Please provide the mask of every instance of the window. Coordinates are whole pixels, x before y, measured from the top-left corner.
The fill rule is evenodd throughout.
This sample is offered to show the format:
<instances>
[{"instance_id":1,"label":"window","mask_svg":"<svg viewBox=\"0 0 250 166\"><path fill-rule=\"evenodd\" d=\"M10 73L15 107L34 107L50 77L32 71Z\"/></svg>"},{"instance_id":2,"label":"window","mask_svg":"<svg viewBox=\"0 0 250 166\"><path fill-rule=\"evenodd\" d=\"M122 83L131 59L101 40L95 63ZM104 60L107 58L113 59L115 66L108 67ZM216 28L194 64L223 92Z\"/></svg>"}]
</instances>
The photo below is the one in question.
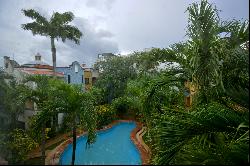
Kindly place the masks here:
<instances>
[{"instance_id":1,"label":"window","mask_svg":"<svg viewBox=\"0 0 250 166\"><path fill-rule=\"evenodd\" d=\"M85 84L89 84L89 78L85 78Z\"/></svg>"},{"instance_id":2,"label":"window","mask_svg":"<svg viewBox=\"0 0 250 166\"><path fill-rule=\"evenodd\" d=\"M39 55L35 56L35 60L37 61L41 61L41 56L37 56Z\"/></svg>"},{"instance_id":3,"label":"window","mask_svg":"<svg viewBox=\"0 0 250 166\"><path fill-rule=\"evenodd\" d=\"M94 84L96 80L96 77L92 77L92 84Z\"/></svg>"},{"instance_id":4,"label":"window","mask_svg":"<svg viewBox=\"0 0 250 166\"><path fill-rule=\"evenodd\" d=\"M79 66L75 65L75 70L76 74L78 71L78 67Z\"/></svg>"},{"instance_id":5,"label":"window","mask_svg":"<svg viewBox=\"0 0 250 166\"><path fill-rule=\"evenodd\" d=\"M68 75L68 83L72 82L71 81L70 79L70 75Z\"/></svg>"},{"instance_id":6,"label":"window","mask_svg":"<svg viewBox=\"0 0 250 166\"><path fill-rule=\"evenodd\" d=\"M84 80L84 75L82 75L82 84Z\"/></svg>"}]
</instances>

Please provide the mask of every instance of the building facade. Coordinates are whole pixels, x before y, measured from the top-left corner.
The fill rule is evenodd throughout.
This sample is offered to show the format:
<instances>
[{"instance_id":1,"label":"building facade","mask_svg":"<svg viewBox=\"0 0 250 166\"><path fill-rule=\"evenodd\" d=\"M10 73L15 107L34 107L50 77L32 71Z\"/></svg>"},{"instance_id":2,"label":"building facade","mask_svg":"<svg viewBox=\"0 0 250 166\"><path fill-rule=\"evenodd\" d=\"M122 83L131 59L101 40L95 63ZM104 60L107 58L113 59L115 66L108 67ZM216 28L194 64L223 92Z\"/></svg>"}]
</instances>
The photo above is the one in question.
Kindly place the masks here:
<instances>
[{"instance_id":1,"label":"building facade","mask_svg":"<svg viewBox=\"0 0 250 166\"><path fill-rule=\"evenodd\" d=\"M4 71L8 74L12 76L16 79L17 83L19 83L24 80L27 76L32 75L43 75L50 76L50 77L54 76L53 67L46 63L42 61L42 57L38 52L35 56L35 60L29 62L22 65L20 65L15 61L6 56L4 58ZM29 127L29 120L32 116L36 115L39 111L37 108L37 104L31 101L26 101L24 113L18 116L18 123L20 123L20 126L24 126L21 128L28 129ZM55 76L59 79L63 79L64 77L63 73L57 72L56 71ZM26 84L30 87L35 88L36 86L34 82L29 82ZM8 80L5 81L8 82Z\"/></svg>"},{"instance_id":2,"label":"building facade","mask_svg":"<svg viewBox=\"0 0 250 166\"><path fill-rule=\"evenodd\" d=\"M91 67L86 67L86 64L82 64L81 67L83 68L84 72L85 88L85 90L88 90L86 91L90 90L93 85L98 77L99 77L99 73L98 70L95 69Z\"/></svg>"},{"instance_id":3,"label":"building facade","mask_svg":"<svg viewBox=\"0 0 250 166\"><path fill-rule=\"evenodd\" d=\"M85 68L84 70L84 74L85 86L85 90L90 90L90 89L92 86L92 75L91 68Z\"/></svg>"},{"instance_id":4,"label":"building facade","mask_svg":"<svg viewBox=\"0 0 250 166\"><path fill-rule=\"evenodd\" d=\"M80 62L75 61L73 62L72 63L72 64L67 67L57 67L56 70L58 72L63 73L65 82L67 82L69 84L73 84L82 85L83 90L84 88L85 81L84 78L84 70L79 63Z\"/></svg>"}]
</instances>

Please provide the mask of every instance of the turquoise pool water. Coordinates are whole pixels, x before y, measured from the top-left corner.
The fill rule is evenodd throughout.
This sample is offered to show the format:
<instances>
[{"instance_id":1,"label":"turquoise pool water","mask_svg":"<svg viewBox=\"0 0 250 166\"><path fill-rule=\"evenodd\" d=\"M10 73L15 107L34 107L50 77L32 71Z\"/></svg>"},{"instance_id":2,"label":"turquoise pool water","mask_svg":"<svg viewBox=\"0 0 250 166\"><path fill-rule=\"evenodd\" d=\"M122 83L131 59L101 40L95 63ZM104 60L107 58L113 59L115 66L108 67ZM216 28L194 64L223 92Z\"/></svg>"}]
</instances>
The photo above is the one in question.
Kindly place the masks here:
<instances>
[{"instance_id":1,"label":"turquoise pool water","mask_svg":"<svg viewBox=\"0 0 250 166\"><path fill-rule=\"evenodd\" d=\"M107 130L97 132L97 138L95 143L90 146L90 148L85 149L86 140L86 136L82 136L77 139L76 150L76 156L75 165L81 165L85 164L89 165L94 164L100 164L111 165L115 164L130 165L137 165L142 163L139 152L130 138L130 133L137 125L133 122L120 122L111 128ZM72 143L66 147L60 158L59 164L63 165L67 165L71 164L72 152Z\"/></svg>"}]
</instances>

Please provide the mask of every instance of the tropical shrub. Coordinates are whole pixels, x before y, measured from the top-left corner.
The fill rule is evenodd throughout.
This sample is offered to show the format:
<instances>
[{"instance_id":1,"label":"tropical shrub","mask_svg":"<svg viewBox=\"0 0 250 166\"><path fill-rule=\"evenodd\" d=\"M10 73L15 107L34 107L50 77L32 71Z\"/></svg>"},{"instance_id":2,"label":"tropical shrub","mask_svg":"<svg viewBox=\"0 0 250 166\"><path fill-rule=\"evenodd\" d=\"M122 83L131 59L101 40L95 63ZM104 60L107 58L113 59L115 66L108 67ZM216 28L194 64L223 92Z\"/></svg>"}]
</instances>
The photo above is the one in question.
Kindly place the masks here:
<instances>
[{"instance_id":1,"label":"tropical shrub","mask_svg":"<svg viewBox=\"0 0 250 166\"><path fill-rule=\"evenodd\" d=\"M127 118L135 118L135 117L137 113L138 108L137 107L135 101L133 101L133 98L125 96L124 96L122 97L121 97L114 99L111 105L111 106L115 111L116 115L121 118L125 117L125 118L129 117Z\"/></svg>"},{"instance_id":2,"label":"tropical shrub","mask_svg":"<svg viewBox=\"0 0 250 166\"><path fill-rule=\"evenodd\" d=\"M70 132L71 131L70 120L68 119L71 119L67 116L64 116L62 122L62 123L58 131L59 133L63 133Z\"/></svg>"},{"instance_id":3,"label":"tropical shrub","mask_svg":"<svg viewBox=\"0 0 250 166\"><path fill-rule=\"evenodd\" d=\"M42 133L41 135L42 131L41 130L37 130L37 126L35 126L38 120L38 116L34 116L30 118L28 123L30 127L29 128L27 131L28 135L38 143L40 144L42 140ZM46 140L50 138L52 138L50 134L49 133L51 132L51 128L45 128L45 138Z\"/></svg>"},{"instance_id":4,"label":"tropical shrub","mask_svg":"<svg viewBox=\"0 0 250 166\"><path fill-rule=\"evenodd\" d=\"M117 115L120 116L126 114L127 114L127 113L129 109L129 102L126 97L120 97L115 99L114 99L112 103L112 106L116 112Z\"/></svg>"},{"instance_id":5,"label":"tropical shrub","mask_svg":"<svg viewBox=\"0 0 250 166\"><path fill-rule=\"evenodd\" d=\"M7 139L4 145L8 148L7 152L9 152L8 157L7 156L9 162L14 164L22 162L26 159L28 152L37 147L38 145L34 140L21 129L15 129L6 137Z\"/></svg>"},{"instance_id":6,"label":"tropical shrub","mask_svg":"<svg viewBox=\"0 0 250 166\"><path fill-rule=\"evenodd\" d=\"M8 132L3 130L0 130L0 150L1 148L0 152L0 156L6 159L8 156L9 150L7 148L6 143L8 139Z\"/></svg>"},{"instance_id":7,"label":"tropical shrub","mask_svg":"<svg viewBox=\"0 0 250 166\"><path fill-rule=\"evenodd\" d=\"M104 96L104 102L109 104L113 101L112 100L123 95L128 79L132 79L136 77L136 72L134 66L133 68L133 63L132 59L128 57L114 56L112 58L108 58L104 61L98 62L95 66L96 68L102 71L96 83L95 82L95 86L101 89Z\"/></svg>"},{"instance_id":8,"label":"tropical shrub","mask_svg":"<svg viewBox=\"0 0 250 166\"><path fill-rule=\"evenodd\" d=\"M106 125L107 125L112 122L115 118L115 113L114 109L113 109L108 105L100 105L96 107L97 119L97 128L99 129Z\"/></svg>"},{"instance_id":9,"label":"tropical shrub","mask_svg":"<svg viewBox=\"0 0 250 166\"><path fill-rule=\"evenodd\" d=\"M55 128L46 128L45 132L47 137L45 138L49 139L47 138L52 138L56 136L57 132L56 132Z\"/></svg>"},{"instance_id":10,"label":"tropical shrub","mask_svg":"<svg viewBox=\"0 0 250 166\"><path fill-rule=\"evenodd\" d=\"M249 139L249 120L248 118L249 112L242 113L233 111L218 103L215 102L202 105L191 112L180 111L169 111L161 116L157 116L158 120L154 121L152 129L153 148L154 155L151 161L155 164L199 164L246 164L248 161Z\"/></svg>"}]
</instances>

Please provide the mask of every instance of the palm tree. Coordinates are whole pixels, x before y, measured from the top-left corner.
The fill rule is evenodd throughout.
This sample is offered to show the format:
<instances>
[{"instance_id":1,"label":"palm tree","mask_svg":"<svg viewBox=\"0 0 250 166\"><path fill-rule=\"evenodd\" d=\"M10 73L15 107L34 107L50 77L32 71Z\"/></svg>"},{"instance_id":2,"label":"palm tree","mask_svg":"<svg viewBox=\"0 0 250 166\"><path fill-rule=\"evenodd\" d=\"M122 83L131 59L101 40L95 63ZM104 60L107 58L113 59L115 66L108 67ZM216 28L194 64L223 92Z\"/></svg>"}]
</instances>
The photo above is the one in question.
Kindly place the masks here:
<instances>
[{"instance_id":1,"label":"palm tree","mask_svg":"<svg viewBox=\"0 0 250 166\"><path fill-rule=\"evenodd\" d=\"M249 119L248 121L249 112L242 113L236 112L216 102L201 105L192 112L187 112L182 110L176 111L168 111L163 115L157 116L158 119L151 130L154 141L153 145L154 149L153 164L168 165L168 164L185 165L208 164L231 165L246 164L248 163L249 147Z\"/></svg>"},{"instance_id":2,"label":"palm tree","mask_svg":"<svg viewBox=\"0 0 250 166\"><path fill-rule=\"evenodd\" d=\"M190 63L193 68L193 81L200 86L199 95L200 93L200 99L203 99L203 101L208 102L209 98L208 97L212 89L214 89L220 85L224 88L221 80L221 70L220 72L221 67L220 62L222 54L221 50L223 47L220 38L219 34L223 31L219 25L220 21L218 16L218 12L216 8L205 0L202 0L200 4L198 3L194 3L188 7L187 11L189 12L189 21L187 34L190 38L189 43L188 41L189 53L191 57Z\"/></svg>"},{"instance_id":3,"label":"palm tree","mask_svg":"<svg viewBox=\"0 0 250 166\"><path fill-rule=\"evenodd\" d=\"M38 115L35 116L35 119L31 125L32 125L32 131L36 133L37 134L42 134L41 142L42 162L45 163L45 144L46 138L45 134L46 124L53 116L57 115L55 109L52 109L52 104L49 99L52 93L51 92L51 87L49 84L50 80L49 77L40 75L35 75L37 76L32 76L28 77L23 81L26 82L26 83L30 81L36 83L36 87L34 88L29 88L24 91L24 96L25 94L26 98L36 103L39 111Z\"/></svg>"},{"instance_id":4,"label":"palm tree","mask_svg":"<svg viewBox=\"0 0 250 166\"><path fill-rule=\"evenodd\" d=\"M242 23L234 20L229 22L228 31L231 36L223 38L226 45L227 53L225 57L223 57L222 77L224 86L226 90L224 95L229 97L235 102L240 105L249 109L249 55L249 51L247 47L241 47L245 44L249 42L249 23L250 22L246 21Z\"/></svg>"},{"instance_id":5,"label":"palm tree","mask_svg":"<svg viewBox=\"0 0 250 166\"><path fill-rule=\"evenodd\" d=\"M56 109L60 112L65 113L64 117L69 123L72 128L73 145L72 160L71 164L74 165L75 161L76 139L76 133L77 125L80 124L88 131L88 138L87 143L88 145L94 142L96 136L95 132L96 126L96 115L94 111L94 96L89 92L83 93L80 86L75 86L63 83L60 83L55 89L56 93L54 94L54 98L56 98L52 101L57 101L59 107Z\"/></svg>"},{"instance_id":6,"label":"palm tree","mask_svg":"<svg viewBox=\"0 0 250 166\"><path fill-rule=\"evenodd\" d=\"M52 60L53 62L53 70L55 73L56 67L56 56L55 39L57 39L57 41L60 37L64 43L66 39L73 41L77 44L79 45L82 34L78 28L74 26L67 24L70 22L74 19L74 16L72 12L66 12L61 14L57 12L55 12L49 21L43 16L33 9L25 10L23 9L22 11L24 15L30 18L35 20L36 21L30 23L24 24L21 25L24 30L31 30L34 36L35 35L39 35L46 36L50 37L51 41Z\"/></svg>"},{"instance_id":7,"label":"palm tree","mask_svg":"<svg viewBox=\"0 0 250 166\"><path fill-rule=\"evenodd\" d=\"M199 98L200 103L193 107L191 112L187 112L183 109L174 110L170 110L169 107L163 108L164 114L159 114L152 118L152 137L154 141L152 146L155 153L152 160L153 164L175 164L180 165L185 164L244 164L248 163L249 137L249 122L248 118L249 112L249 104L246 102L249 97L248 91L249 73L249 55L248 50L244 50L239 47L248 40L249 26L245 23L236 26L234 21L229 24L220 24L216 9L205 0L200 3L193 3L188 9L190 18L189 19L188 34L191 39L187 43L187 47L191 64L186 66L190 68L193 74L193 79L201 88L199 92L203 98ZM220 100L211 96L215 92L222 92L226 92L227 96L243 107L246 107L245 112L240 112L235 109L222 104ZM223 39L219 34L222 32L231 32L231 36ZM229 89L223 90L224 84L229 88L233 84L234 89ZM155 87L153 87L149 94L151 96L155 94ZM217 93L220 95L224 98L226 93ZM159 82L157 85L162 86Z\"/></svg>"}]
</instances>

